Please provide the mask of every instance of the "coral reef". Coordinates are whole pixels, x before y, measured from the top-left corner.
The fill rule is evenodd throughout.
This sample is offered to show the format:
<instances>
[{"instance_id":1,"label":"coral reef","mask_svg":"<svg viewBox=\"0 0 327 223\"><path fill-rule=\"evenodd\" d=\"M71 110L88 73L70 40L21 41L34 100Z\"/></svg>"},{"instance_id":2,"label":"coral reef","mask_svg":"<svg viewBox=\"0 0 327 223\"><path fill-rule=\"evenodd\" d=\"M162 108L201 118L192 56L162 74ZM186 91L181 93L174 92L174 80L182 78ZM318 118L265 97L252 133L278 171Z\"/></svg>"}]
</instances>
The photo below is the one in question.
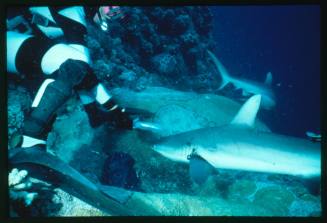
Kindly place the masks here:
<instances>
[{"instance_id":1,"label":"coral reef","mask_svg":"<svg viewBox=\"0 0 327 223\"><path fill-rule=\"evenodd\" d=\"M54 199L55 192L50 184L46 182L37 179L29 176L28 170L20 170L20 172L17 168L13 168L9 174L8 182L9 182L10 209L10 216L53 216L61 209L62 204Z\"/></svg>"},{"instance_id":2,"label":"coral reef","mask_svg":"<svg viewBox=\"0 0 327 223\"><path fill-rule=\"evenodd\" d=\"M49 133L47 141L47 150L48 150L55 154L63 160L69 163L73 159L73 155L75 151L79 150L83 145L90 145L92 141L94 132L93 128L90 126L88 118L81 104L77 98L71 98L66 104L62 111L58 111L58 116L53 124L52 131Z\"/></svg>"},{"instance_id":3,"label":"coral reef","mask_svg":"<svg viewBox=\"0 0 327 223\"><path fill-rule=\"evenodd\" d=\"M268 187L258 190L255 195L254 201L253 201L255 204L263 206L268 209L274 210L275 213L280 216L286 216L288 213L288 207L291 205L295 198L293 194L290 192L286 190L284 190L280 187L272 186L273 187Z\"/></svg>"},{"instance_id":4,"label":"coral reef","mask_svg":"<svg viewBox=\"0 0 327 223\"><path fill-rule=\"evenodd\" d=\"M103 216L108 215L60 189L51 187L48 183L28 176L28 172L25 170L19 170L15 168L9 173L9 183L10 205L10 216L60 216Z\"/></svg>"},{"instance_id":5,"label":"coral reef","mask_svg":"<svg viewBox=\"0 0 327 223\"><path fill-rule=\"evenodd\" d=\"M320 198L312 196L307 194L304 199L298 199L292 203L292 204L289 208L289 215L292 216L296 216L303 217L308 216L317 217L321 216L321 205ZM310 199L307 198L310 197Z\"/></svg>"},{"instance_id":6,"label":"coral reef","mask_svg":"<svg viewBox=\"0 0 327 223\"><path fill-rule=\"evenodd\" d=\"M256 192L256 184L254 181L248 180L237 180L236 182L231 185L230 185L228 193L229 196L228 199L233 200L239 200L248 199L249 201L249 196Z\"/></svg>"},{"instance_id":7,"label":"coral reef","mask_svg":"<svg viewBox=\"0 0 327 223\"><path fill-rule=\"evenodd\" d=\"M174 75L176 72L177 61L175 57L171 54L167 53L163 53L157 55L152 58L153 65L158 73L160 74L167 75Z\"/></svg>"},{"instance_id":8,"label":"coral reef","mask_svg":"<svg viewBox=\"0 0 327 223\"><path fill-rule=\"evenodd\" d=\"M23 200L25 205L26 206L30 206L33 201L36 198L37 194L36 192L27 192L26 190L30 189L32 185L32 184L28 177L27 178L28 172L25 170L20 170L20 172L17 168L13 168L9 174L8 181L9 186L10 198L12 201L19 200Z\"/></svg>"},{"instance_id":9,"label":"coral reef","mask_svg":"<svg viewBox=\"0 0 327 223\"><path fill-rule=\"evenodd\" d=\"M72 217L93 216L108 216L108 214L103 212L100 210L94 207L75 197L58 188L57 188L53 190L57 193L54 199L58 200L54 202L60 202L63 206L58 210L54 216L63 217L63 216L68 217Z\"/></svg>"},{"instance_id":10,"label":"coral reef","mask_svg":"<svg viewBox=\"0 0 327 223\"><path fill-rule=\"evenodd\" d=\"M15 86L14 84L10 84L8 88L8 138L10 142L13 135L13 134L17 132L21 132L23 125L25 113L28 112L31 101L29 94L26 89L21 86Z\"/></svg>"},{"instance_id":11,"label":"coral reef","mask_svg":"<svg viewBox=\"0 0 327 223\"><path fill-rule=\"evenodd\" d=\"M153 78L157 80L157 83L167 83L180 87L197 88L198 83L190 80L184 81L182 85L180 83L183 79L185 74L195 76L205 73L210 74L213 70L206 58L205 53L206 49L214 47L214 42L212 36L212 16L208 7L122 7L122 11L128 16L128 21L124 23L117 21L110 23L108 32L99 32L95 26L91 24L88 25L88 31L87 42L90 49L92 58L94 62L93 68L98 78L111 87L126 86L125 80L138 80L145 77L149 79ZM136 84L127 86L135 90L139 87ZM126 73L133 74L132 77L126 76ZM160 75L160 81L158 81L158 75Z\"/></svg>"}]
</instances>

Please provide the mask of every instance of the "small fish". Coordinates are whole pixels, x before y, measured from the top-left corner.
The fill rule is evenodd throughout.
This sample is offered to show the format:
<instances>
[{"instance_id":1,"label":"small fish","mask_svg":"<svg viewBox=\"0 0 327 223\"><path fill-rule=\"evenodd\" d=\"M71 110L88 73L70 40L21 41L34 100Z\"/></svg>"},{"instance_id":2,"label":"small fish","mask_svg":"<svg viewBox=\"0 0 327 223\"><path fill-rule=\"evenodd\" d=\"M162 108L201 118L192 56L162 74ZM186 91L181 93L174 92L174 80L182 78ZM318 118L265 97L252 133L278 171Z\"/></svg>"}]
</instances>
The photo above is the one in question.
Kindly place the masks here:
<instances>
[{"instance_id":1,"label":"small fish","mask_svg":"<svg viewBox=\"0 0 327 223\"><path fill-rule=\"evenodd\" d=\"M307 131L306 134L309 139L313 141L320 142L321 140L321 134L317 134L310 131Z\"/></svg>"}]
</instances>

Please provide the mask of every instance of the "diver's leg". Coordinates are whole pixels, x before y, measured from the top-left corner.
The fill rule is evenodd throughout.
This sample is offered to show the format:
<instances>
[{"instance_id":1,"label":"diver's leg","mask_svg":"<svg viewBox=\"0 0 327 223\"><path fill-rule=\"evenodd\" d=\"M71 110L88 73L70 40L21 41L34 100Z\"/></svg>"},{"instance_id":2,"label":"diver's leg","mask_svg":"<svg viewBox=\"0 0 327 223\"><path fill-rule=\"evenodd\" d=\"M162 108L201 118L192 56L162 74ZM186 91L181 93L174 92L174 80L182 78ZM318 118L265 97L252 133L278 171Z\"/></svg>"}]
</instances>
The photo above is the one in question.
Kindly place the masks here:
<instances>
[{"instance_id":1,"label":"diver's leg","mask_svg":"<svg viewBox=\"0 0 327 223\"><path fill-rule=\"evenodd\" d=\"M87 74L88 70L88 66L85 62L78 60L68 59L63 63L61 64L59 69L55 71L56 73L56 80L52 79L46 79L40 87L33 101L32 106L32 111L24 123L24 133L25 133L31 136L38 136L36 137L44 136L50 130L49 128L54 120L54 116L59 107L64 104L71 95L72 95L74 86L78 85Z\"/></svg>"},{"instance_id":2,"label":"diver's leg","mask_svg":"<svg viewBox=\"0 0 327 223\"><path fill-rule=\"evenodd\" d=\"M132 122L129 118L124 109L120 108L113 100L108 91L103 84L99 82L94 74L90 71L83 81L77 88L79 93L80 98L89 117L90 123L92 127L98 126L106 121L113 122L115 126L123 128L132 128ZM75 6L71 7L48 7L52 19L56 24L57 26L61 28L67 41L69 46L73 47L78 50L88 58L89 58L89 52L85 42L85 35L87 34L86 25L86 16L83 7L79 6Z\"/></svg>"},{"instance_id":3,"label":"diver's leg","mask_svg":"<svg viewBox=\"0 0 327 223\"><path fill-rule=\"evenodd\" d=\"M20 74L19 70L21 67L21 63L20 65L19 61L15 61L18 60L19 54L18 53L22 46L25 42L33 37L33 35L26 34L22 34L17 32L11 31L7 31L6 36L6 40L7 50L6 54L7 60L7 71L18 75Z\"/></svg>"},{"instance_id":4,"label":"diver's leg","mask_svg":"<svg viewBox=\"0 0 327 223\"><path fill-rule=\"evenodd\" d=\"M7 57L7 71L12 74L20 75L25 74L29 75L29 72L23 72L26 67L24 61L31 57L27 54L23 55L22 50L25 46L27 42L31 42L29 41L35 37L32 35L19 33L17 32L9 31L6 33ZM36 145L45 145L46 143L45 141L34 137L28 136L29 133L23 130L23 134L27 134L27 135L23 135L16 133L10 138L9 144L11 148L18 147L30 147ZM32 72L38 70L40 70L36 68L31 64L30 64L32 68L34 68Z\"/></svg>"},{"instance_id":5,"label":"diver's leg","mask_svg":"<svg viewBox=\"0 0 327 223\"><path fill-rule=\"evenodd\" d=\"M86 46L85 35L87 34L86 23L86 15L83 6L57 7L53 7L49 7L49 11L50 11L53 18L57 25L61 28L63 32L68 45L78 50L85 55L89 56L89 50Z\"/></svg>"},{"instance_id":6,"label":"diver's leg","mask_svg":"<svg viewBox=\"0 0 327 223\"><path fill-rule=\"evenodd\" d=\"M46 128L50 123L55 111L67 100L72 93L73 87L81 82L84 77L90 70L88 65L89 61L88 57L77 50L65 44L58 43L47 38L21 34L14 32L7 32L7 63L9 72L26 74L30 78L37 74L44 74L54 78L46 79L40 87L34 99L31 112L25 120L24 127L24 133L32 137L39 137L44 135Z\"/></svg>"}]
</instances>

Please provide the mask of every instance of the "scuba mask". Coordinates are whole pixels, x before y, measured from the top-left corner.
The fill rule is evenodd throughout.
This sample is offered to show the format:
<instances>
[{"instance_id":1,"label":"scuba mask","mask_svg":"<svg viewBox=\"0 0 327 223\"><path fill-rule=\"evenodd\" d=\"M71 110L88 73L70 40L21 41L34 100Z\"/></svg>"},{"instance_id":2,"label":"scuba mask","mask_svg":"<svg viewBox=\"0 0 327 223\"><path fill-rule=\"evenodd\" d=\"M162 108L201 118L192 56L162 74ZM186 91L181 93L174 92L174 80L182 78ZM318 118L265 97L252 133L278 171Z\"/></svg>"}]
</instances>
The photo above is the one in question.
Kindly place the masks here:
<instances>
[{"instance_id":1,"label":"scuba mask","mask_svg":"<svg viewBox=\"0 0 327 223\"><path fill-rule=\"evenodd\" d=\"M122 20L126 17L119 6L101 6L93 18L93 21L100 26L103 31L107 31L108 29L108 25L111 21Z\"/></svg>"}]
</instances>

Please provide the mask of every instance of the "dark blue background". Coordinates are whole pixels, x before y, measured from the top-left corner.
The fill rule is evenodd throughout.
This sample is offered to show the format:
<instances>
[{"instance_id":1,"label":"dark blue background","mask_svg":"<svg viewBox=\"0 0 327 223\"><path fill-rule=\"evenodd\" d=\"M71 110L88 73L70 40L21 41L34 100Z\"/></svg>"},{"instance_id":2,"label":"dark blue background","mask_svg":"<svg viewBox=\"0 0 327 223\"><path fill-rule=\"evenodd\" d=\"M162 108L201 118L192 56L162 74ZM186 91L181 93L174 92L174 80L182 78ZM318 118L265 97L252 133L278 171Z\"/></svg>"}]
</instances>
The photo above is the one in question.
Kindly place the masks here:
<instances>
[{"instance_id":1,"label":"dark blue background","mask_svg":"<svg viewBox=\"0 0 327 223\"><path fill-rule=\"evenodd\" d=\"M273 89L277 96L277 107L271 112L260 111L262 118L271 128L275 132L296 136L305 137L305 131L310 130L320 132L320 7L313 5L302 6L223 6L211 7L214 15L214 35L217 45L215 53L232 75L239 76L260 81L264 81L267 72L271 71L273 75ZM280 88L275 84L281 83Z\"/></svg>"}]
</instances>

